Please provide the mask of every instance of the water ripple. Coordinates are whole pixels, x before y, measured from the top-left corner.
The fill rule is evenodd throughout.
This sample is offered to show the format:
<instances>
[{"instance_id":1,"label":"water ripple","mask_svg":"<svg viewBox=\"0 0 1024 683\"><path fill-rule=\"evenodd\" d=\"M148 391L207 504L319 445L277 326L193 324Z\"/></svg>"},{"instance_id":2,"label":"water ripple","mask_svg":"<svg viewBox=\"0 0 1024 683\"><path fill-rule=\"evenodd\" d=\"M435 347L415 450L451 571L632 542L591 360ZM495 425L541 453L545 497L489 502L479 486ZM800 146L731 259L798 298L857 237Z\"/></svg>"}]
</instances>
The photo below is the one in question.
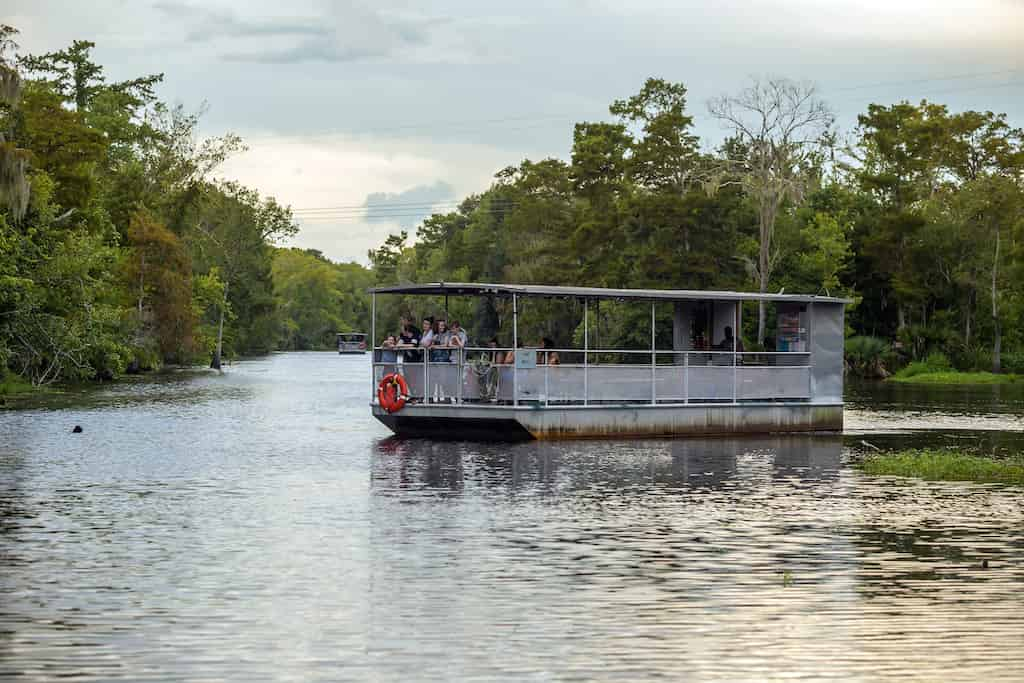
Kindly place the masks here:
<instances>
[{"instance_id":1,"label":"water ripple","mask_svg":"<svg viewBox=\"0 0 1024 683\"><path fill-rule=\"evenodd\" d=\"M863 394L858 405L866 426L857 436L496 445L393 440L367 416L367 361L328 354L292 354L235 364L224 378L204 373L110 387L85 398L0 415L0 677L156 680L665 680L1022 680L1024 665L1024 491L1011 487L864 477L847 465L863 450L860 442L897 443L912 426L894 417L896 434L882 434ZM981 418L1012 426L1018 415L998 408ZM969 437L934 429L926 438ZM928 421L928 411L915 404L916 419ZM899 413L890 396L883 410Z\"/></svg>"}]
</instances>

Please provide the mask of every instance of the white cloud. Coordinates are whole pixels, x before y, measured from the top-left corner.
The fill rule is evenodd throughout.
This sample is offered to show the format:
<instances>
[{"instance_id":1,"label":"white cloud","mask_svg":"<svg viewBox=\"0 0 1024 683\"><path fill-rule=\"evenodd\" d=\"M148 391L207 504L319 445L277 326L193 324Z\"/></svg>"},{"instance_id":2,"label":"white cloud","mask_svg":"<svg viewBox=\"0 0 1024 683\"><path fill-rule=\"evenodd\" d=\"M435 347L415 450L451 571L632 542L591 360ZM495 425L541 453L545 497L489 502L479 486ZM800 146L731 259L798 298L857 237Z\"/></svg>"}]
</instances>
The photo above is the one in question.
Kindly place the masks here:
<instances>
[{"instance_id":1,"label":"white cloud","mask_svg":"<svg viewBox=\"0 0 1024 683\"><path fill-rule=\"evenodd\" d=\"M265 137L254 137L250 151L226 162L218 175L239 181L298 209L333 208L326 214L335 218L311 218L311 212L303 212L300 234L291 242L295 246L317 248L333 259L366 261L366 250L376 247L390 234L409 227L406 220L387 221L378 216L369 218L356 208L364 205L370 196L381 193L400 194L414 188L445 183L452 196L460 198L487 188L494 173L508 164L518 162L518 158L506 150L483 145L437 144L413 139L357 138L337 136L311 140Z\"/></svg>"},{"instance_id":2,"label":"white cloud","mask_svg":"<svg viewBox=\"0 0 1024 683\"><path fill-rule=\"evenodd\" d=\"M242 131L253 151L227 164L223 172L297 207L360 205L372 192L398 193L444 180L460 196L487 188L495 171L526 157L568 156L573 121L607 118L607 103L635 93L647 76L685 82L698 133L713 141L723 133L704 113L707 98L740 89L752 73L815 80L847 130L868 103L928 97L952 106L1006 112L1014 125L1024 125L1023 75L935 79L1024 68L1019 36L1024 35L1024 4L1018 0L698 0L591 0L563 3L528 0L498 5L470 0L371 0L340 2L325 0L159 0L147 4L117 1L4 0L4 20L21 29L24 52L58 50L78 38L97 42L95 54L113 81L165 71L161 96L192 109L209 102L204 132ZM346 223L307 225L297 241L340 258L359 258L398 225ZM326 129L340 135L310 135Z\"/></svg>"}]
</instances>

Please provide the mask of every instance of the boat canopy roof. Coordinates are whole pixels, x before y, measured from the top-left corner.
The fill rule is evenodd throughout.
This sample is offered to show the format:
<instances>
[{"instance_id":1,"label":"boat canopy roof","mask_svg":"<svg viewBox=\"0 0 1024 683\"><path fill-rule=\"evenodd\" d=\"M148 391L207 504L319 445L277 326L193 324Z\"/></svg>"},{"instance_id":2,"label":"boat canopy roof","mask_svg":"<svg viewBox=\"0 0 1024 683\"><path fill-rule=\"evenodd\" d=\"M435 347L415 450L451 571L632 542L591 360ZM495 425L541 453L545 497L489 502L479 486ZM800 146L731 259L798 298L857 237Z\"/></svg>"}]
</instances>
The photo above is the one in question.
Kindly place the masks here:
<instances>
[{"instance_id":1,"label":"boat canopy roof","mask_svg":"<svg viewBox=\"0 0 1024 683\"><path fill-rule=\"evenodd\" d=\"M701 301L767 301L797 303L816 303L849 304L850 300L838 297L794 294L699 290L623 289L565 286L475 283L440 283L432 283L397 285L372 288L368 292L377 294L490 296L510 298L514 295L543 298L632 300Z\"/></svg>"}]
</instances>

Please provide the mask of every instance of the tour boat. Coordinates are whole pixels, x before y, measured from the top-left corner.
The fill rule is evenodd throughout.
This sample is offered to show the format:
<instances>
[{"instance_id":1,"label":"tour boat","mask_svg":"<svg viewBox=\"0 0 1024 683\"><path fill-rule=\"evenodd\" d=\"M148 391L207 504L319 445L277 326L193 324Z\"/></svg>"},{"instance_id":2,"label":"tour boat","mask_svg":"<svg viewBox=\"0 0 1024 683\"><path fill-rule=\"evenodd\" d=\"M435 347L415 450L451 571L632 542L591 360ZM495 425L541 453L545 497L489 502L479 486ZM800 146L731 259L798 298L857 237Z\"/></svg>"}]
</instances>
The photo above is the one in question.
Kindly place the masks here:
<instances>
[{"instance_id":1,"label":"tour boat","mask_svg":"<svg viewBox=\"0 0 1024 683\"><path fill-rule=\"evenodd\" d=\"M843 426L843 374L844 308L849 300L828 296L717 291L700 291L441 282L371 288L372 305L371 340L376 343L377 295L428 297L422 310L448 310L448 297L488 298L511 318L511 347L494 348L472 339L465 349L451 349L441 361L427 353L375 346L372 362L371 413L398 436L456 439L508 440L707 435L746 433L839 432ZM523 348L520 335L520 317L534 300L547 300L545 312L566 305L581 319L574 348ZM593 318L608 301L618 316L626 305L650 306L643 332L651 341L648 349L603 348ZM773 309L774 324L767 337L774 339L774 350L743 351L739 338L744 302L762 302ZM659 311L664 325L671 318L671 348L657 348ZM513 363L500 362L507 353L515 350Z\"/></svg>"},{"instance_id":2,"label":"tour boat","mask_svg":"<svg viewBox=\"0 0 1024 683\"><path fill-rule=\"evenodd\" d=\"M367 350L366 337L366 333L337 333L337 345L339 354L365 354Z\"/></svg>"}]
</instances>

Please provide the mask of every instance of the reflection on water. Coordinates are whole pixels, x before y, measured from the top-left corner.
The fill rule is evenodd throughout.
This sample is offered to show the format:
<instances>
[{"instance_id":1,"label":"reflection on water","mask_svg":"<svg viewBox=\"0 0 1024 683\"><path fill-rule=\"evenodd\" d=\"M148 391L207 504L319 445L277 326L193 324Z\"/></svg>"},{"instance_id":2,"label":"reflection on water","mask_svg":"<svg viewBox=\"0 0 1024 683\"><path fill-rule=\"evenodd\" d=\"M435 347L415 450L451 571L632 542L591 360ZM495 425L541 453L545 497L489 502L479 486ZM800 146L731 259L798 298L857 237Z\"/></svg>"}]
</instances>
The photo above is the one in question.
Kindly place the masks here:
<instances>
[{"instance_id":1,"label":"reflection on water","mask_svg":"<svg viewBox=\"0 0 1024 683\"><path fill-rule=\"evenodd\" d=\"M468 479L475 486L509 490L542 488L563 492L613 486L618 489L640 486L696 489L724 487L741 475L737 465L741 456L750 463L770 464L772 476L814 479L836 479L841 465L842 441L841 437L796 435L788 436L627 441L579 442L540 442L525 444L489 444L456 445L426 440L402 440L392 437L378 441L372 467L373 490L377 494L423 488L462 493Z\"/></svg>"},{"instance_id":2,"label":"reflection on water","mask_svg":"<svg viewBox=\"0 0 1024 683\"><path fill-rule=\"evenodd\" d=\"M874 433L880 431L933 430L938 429L1024 432L1024 384L986 385L915 385L887 382L850 382L847 387L846 397L845 425L847 433Z\"/></svg>"},{"instance_id":3,"label":"reflection on water","mask_svg":"<svg viewBox=\"0 0 1024 683\"><path fill-rule=\"evenodd\" d=\"M1003 397L987 416L1005 423L1004 431L906 433L887 427L842 438L806 436L660 441L481 444L394 440L368 416L367 360L330 354L289 354L238 364L224 377L202 374L112 386L82 398L0 415L0 678L17 673L32 681L73 675L88 680L130 679L341 680L574 679L764 680L777 678L1018 680L1024 677L1024 491L1007 487L866 478L847 466L866 441L881 446L960 439L1002 447L1015 443L1014 416ZM858 409L871 424L870 401L861 393ZM886 412L898 413L898 399L882 396ZM917 421L930 409L908 399ZM940 412L940 426L956 411Z\"/></svg>"}]
</instances>

